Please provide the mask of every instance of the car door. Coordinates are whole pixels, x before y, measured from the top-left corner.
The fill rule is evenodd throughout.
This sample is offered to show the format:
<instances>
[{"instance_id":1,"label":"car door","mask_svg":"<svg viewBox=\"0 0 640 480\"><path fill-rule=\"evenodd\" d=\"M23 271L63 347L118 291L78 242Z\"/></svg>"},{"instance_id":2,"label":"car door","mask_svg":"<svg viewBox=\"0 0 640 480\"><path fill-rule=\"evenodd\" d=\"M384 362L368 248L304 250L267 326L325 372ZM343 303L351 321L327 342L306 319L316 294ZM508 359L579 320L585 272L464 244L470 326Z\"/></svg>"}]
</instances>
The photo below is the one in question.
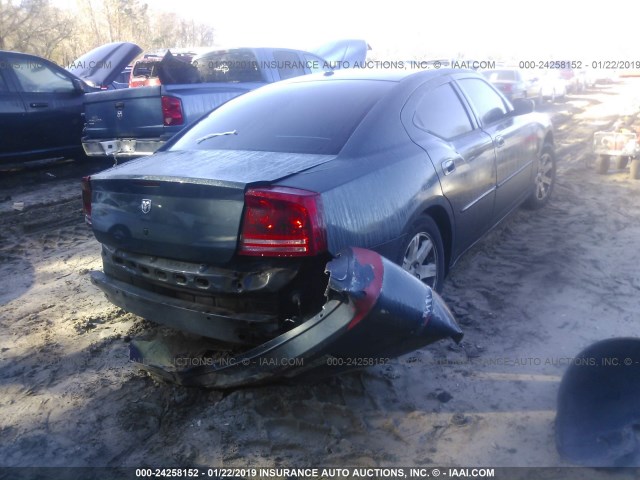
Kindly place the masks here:
<instances>
[{"instance_id":1,"label":"car door","mask_svg":"<svg viewBox=\"0 0 640 480\"><path fill-rule=\"evenodd\" d=\"M80 139L83 126L82 111L83 94L74 84L73 76L60 67L38 57L20 54L14 56L11 60L15 76L26 111L26 123L23 135L28 143L28 151L46 150L55 155L57 151L67 150L76 147L80 148Z\"/></svg>"},{"instance_id":2,"label":"car door","mask_svg":"<svg viewBox=\"0 0 640 480\"><path fill-rule=\"evenodd\" d=\"M402 112L402 120L412 140L426 151L438 174L443 193L452 206L454 213L454 224L455 240L452 254L454 258L465 250L490 228L493 215L496 179L495 153L491 137L480 128L472 116L468 106L449 77L431 80L415 91L405 105Z\"/></svg>"},{"instance_id":3,"label":"car door","mask_svg":"<svg viewBox=\"0 0 640 480\"><path fill-rule=\"evenodd\" d=\"M2 140L0 143L0 158L9 158L13 155L24 150L28 145L23 134L23 131L26 125L26 110L22 98L17 90L14 77L12 71L13 65L8 57L0 54L0 132L2 132Z\"/></svg>"},{"instance_id":4,"label":"car door","mask_svg":"<svg viewBox=\"0 0 640 480\"><path fill-rule=\"evenodd\" d=\"M523 121L516 116L508 114L512 109L511 105L488 83L483 78L461 75L456 76L456 81L470 104L479 125L491 138L496 152L496 181L495 206L493 219L495 223L501 219L531 193L533 162L535 158L535 151L531 147L528 129L523 128Z\"/></svg>"}]
</instances>

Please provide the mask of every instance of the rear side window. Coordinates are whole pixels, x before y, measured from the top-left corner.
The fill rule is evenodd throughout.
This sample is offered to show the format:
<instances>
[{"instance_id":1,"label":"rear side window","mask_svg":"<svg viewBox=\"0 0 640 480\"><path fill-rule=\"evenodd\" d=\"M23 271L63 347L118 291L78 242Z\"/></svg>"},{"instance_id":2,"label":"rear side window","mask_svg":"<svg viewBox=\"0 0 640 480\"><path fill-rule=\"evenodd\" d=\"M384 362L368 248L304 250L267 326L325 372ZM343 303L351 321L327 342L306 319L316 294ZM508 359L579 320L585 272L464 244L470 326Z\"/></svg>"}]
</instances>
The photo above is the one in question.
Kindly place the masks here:
<instances>
[{"instance_id":1,"label":"rear side window","mask_svg":"<svg viewBox=\"0 0 640 480\"><path fill-rule=\"evenodd\" d=\"M498 93L485 82L483 80L475 78L465 78L458 81L480 119L481 123L486 125L502 119L507 112L507 109L504 102Z\"/></svg>"},{"instance_id":2,"label":"rear side window","mask_svg":"<svg viewBox=\"0 0 640 480\"><path fill-rule=\"evenodd\" d=\"M258 61L253 53L248 50L233 50L211 53L194 59L192 63L198 70L202 82L209 83L228 83L251 82L262 82L263 80Z\"/></svg>"},{"instance_id":3,"label":"rear side window","mask_svg":"<svg viewBox=\"0 0 640 480\"><path fill-rule=\"evenodd\" d=\"M203 150L226 149L319 154L337 154L372 107L394 84L393 82L375 81L321 81L284 84L276 84L272 87L264 87L236 98L218 108L184 134L170 149L175 150Z\"/></svg>"},{"instance_id":4,"label":"rear side window","mask_svg":"<svg viewBox=\"0 0 640 480\"><path fill-rule=\"evenodd\" d=\"M276 63L279 75L281 80L300 76L305 74L305 62L299 58L296 53L282 50L278 50L273 52L274 59Z\"/></svg>"},{"instance_id":5,"label":"rear side window","mask_svg":"<svg viewBox=\"0 0 640 480\"><path fill-rule=\"evenodd\" d=\"M413 122L415 126L421 129L432 133L442 138L449 139L468 132L472 130L472 125L467 113L451 84L447 83L426 92L418 104L413 118Z\"/></svg>"}]
</instances>

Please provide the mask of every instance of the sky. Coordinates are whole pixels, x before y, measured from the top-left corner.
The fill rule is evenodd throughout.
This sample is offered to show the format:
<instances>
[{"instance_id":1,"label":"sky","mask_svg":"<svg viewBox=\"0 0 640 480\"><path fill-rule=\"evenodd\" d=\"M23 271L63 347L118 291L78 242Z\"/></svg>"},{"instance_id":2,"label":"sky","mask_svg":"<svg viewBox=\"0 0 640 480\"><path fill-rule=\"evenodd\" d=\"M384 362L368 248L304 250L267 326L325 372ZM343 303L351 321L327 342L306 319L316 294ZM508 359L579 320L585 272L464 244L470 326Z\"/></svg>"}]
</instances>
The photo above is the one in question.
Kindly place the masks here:
<instances>
[{"instance_id":1,"label":"sky","mask_svg":"<svg viewBox=\"0 0 640 480\"><path fill-rule=\"evenodd\" d=\"M309 1L305 0L147 0L148 4L155 9L175 12L185 17L208 23L215 28L217 46L276 46L309 49L337 38L363 38L372 46L372 53L377 59L390 60L460 56L476 59L503 57L534 61L578 58L585 62L620 59L640 61L640 43L637 37L638 14L631 3L625 3L621 0L593 3L563 0L537 0L533 2L519 2L515 0L457 0L425 1L389 0L385 1L339 0ZM76 0L58 0L58 3L74 3Z\"/></svg>"}]
</instances>

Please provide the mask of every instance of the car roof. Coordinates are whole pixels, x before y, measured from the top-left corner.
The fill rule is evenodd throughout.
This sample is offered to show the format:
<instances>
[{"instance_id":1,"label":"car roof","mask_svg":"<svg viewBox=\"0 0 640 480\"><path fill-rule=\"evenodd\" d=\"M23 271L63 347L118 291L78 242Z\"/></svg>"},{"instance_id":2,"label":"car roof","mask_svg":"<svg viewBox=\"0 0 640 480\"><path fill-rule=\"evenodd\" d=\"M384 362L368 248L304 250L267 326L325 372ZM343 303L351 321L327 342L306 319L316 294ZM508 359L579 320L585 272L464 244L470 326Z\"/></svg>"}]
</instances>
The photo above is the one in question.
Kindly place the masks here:
<instances>
[{"instance_id":1,"label":"car roof","mask_svg":"<svg viewBox=\"0 0 640 480\"><path fill-rule=\"evenodd\" d=\"M431 69L418 71L402 69L381 69L359 68L348 68L327 72L297 77L284 81L290 83L297 83L317 81L321 78L325 80L341 80L384 81L400 82L408 78L416 79L422 82L435 78L456 73L471 73L477 75L476 71L465 69L451 69L447 68L439 69Z\"/></svg>"}]
</instances>

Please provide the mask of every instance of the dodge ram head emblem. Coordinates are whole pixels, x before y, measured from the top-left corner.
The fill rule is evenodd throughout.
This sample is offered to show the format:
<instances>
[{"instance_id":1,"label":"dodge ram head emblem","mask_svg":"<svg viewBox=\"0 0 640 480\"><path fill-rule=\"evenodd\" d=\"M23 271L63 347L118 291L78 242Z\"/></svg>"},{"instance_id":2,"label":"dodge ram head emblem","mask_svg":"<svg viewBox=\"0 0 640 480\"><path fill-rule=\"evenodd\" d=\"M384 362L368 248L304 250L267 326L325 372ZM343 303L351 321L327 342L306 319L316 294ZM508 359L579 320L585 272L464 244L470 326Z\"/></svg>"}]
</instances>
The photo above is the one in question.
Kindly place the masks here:
<instances>
[{"instance_id":1,"label":"dodge ram head emblem","mask_svg":"<svg viewBox=\"0 0 640 480\"><path fill-rule=\"evenodd\" d=\"M150 212L151 208L151 200L149 199L142 199L141 206L141 208L142 212L146 214Z\"/></svg>"}]
</instances>

